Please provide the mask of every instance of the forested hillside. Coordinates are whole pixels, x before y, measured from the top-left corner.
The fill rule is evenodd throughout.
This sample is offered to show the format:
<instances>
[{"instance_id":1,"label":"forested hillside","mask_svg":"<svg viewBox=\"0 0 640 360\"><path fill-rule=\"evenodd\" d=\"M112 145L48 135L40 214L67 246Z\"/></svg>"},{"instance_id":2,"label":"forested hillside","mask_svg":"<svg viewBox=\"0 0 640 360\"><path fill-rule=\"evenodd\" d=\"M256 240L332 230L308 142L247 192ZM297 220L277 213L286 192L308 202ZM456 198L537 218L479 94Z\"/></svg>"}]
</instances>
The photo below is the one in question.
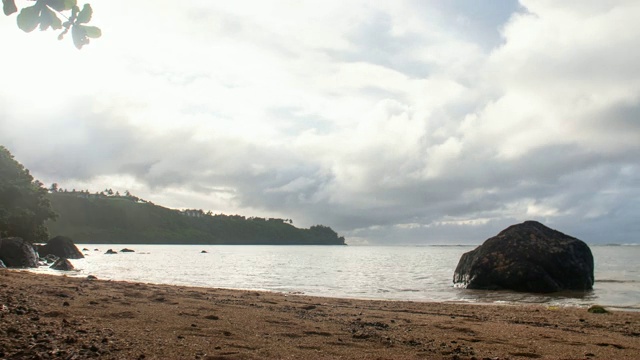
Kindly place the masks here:
<instances>
[{"instance_id":1,"label":"forested hillside","mask_svg":"<svg viewBox=\"0 0 640 360\"><path fill-rule=\"evenodd\" d=\"M132 196L108 196L75 191L73 192L53 192L49 194L51 204L58 217L55 221L46 222L51 236L61 235L70 236L76 243L151 244L248 244L305 245L344 245L344 238L327 226L317 225L307 229L296 228L286 220L280 219L248 218L237 215L215 215L198 211L182 211L166 208L144 201Z\"/></svg>"}]
</instances>

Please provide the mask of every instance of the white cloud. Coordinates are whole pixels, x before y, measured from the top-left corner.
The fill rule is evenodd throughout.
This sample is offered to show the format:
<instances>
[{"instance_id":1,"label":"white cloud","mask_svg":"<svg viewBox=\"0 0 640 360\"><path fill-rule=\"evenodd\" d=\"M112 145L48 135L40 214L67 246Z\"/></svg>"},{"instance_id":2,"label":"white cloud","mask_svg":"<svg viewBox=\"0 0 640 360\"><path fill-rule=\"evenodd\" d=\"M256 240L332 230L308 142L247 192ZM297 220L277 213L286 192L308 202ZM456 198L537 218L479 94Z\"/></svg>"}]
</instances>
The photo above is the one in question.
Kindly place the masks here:
<instances>
[{"instance_id":1,"label":"white cloud","mask_svg":"<svg viewBox=\"0 0 640 360\"><path fill-rule=\"evenodd\" d=\"M527 1L461 7L452 2L295 2L284 0L271 2L145 1L94 3L94 21L105 35L78 52L67 41L57 42L53 33L21 34L10 17L0 23L3 58L0 94L0 141L40 179L70 188L122 187L162 205L250 215L292 217L297 225L328 224L355 242L478 242L514 222L534 217L573 235L597 242L600 233L616 233L620 241L639 234L634 224L640 212L631 200L639 198L637 155L640 151L640 77L638 41L640 6L636 1Z\"/></svg>"}]
</instances>

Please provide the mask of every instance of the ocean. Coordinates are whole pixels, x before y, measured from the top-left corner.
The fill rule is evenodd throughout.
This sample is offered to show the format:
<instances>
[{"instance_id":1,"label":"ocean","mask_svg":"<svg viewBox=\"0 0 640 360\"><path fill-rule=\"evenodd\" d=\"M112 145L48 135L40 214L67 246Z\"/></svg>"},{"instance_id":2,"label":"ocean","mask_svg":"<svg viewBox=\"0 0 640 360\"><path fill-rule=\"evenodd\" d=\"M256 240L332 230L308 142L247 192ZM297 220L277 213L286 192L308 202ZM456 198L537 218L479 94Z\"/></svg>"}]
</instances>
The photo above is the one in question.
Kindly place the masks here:
<instances>
[{"instance_id":1,"label":"ocean","mask_svg":"<svg viewBox=\"0 0 640 360\"><path fill-rule=\"evenodd\" d=\"M587 306L596 304L619 309L640 311L640 246L590 246L595 260L595 282L593 291L582 293L531 294L508 291L486 291L455 288L452 282L454 270L462 253L472 250L475 246L235 246L209 245L80 245L79 249L87 248L85 259L71 260L76 270L65 275L84 277L90 275L106 280L121 280L148 283L236 289L258 290L329 297L415 301L428 302L434 301L451 302L522 304L545 304L551 306ZM124 248L134 249L133 253L104 254L109 248L118 251ZM41 267L38 272L54 272Z\"/></svg>"}]
</instances>

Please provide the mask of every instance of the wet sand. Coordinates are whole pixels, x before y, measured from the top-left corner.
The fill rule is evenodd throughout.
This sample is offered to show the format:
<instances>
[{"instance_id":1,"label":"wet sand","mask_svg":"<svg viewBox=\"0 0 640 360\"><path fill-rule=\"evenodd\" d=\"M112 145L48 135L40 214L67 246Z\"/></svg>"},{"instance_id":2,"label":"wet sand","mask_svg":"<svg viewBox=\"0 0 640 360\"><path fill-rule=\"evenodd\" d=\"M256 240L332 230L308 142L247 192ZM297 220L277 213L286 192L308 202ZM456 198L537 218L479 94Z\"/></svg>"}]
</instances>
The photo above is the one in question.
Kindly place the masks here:
<instances>
[{"instance_id":1,"label":"wet sand","mask_svg":"<svg viewBox=\"0 0 640 360\"><path fill-rule=\"evenodd\" d=\"M640 359L640 313L618 311L605 314L591 314L584 308L550 308L543 306L484 305L358 300L275 293L146 284L35 274L24 271L0 270L0 358L7 359L299 359Z\"/></svg>"}]
</instances>

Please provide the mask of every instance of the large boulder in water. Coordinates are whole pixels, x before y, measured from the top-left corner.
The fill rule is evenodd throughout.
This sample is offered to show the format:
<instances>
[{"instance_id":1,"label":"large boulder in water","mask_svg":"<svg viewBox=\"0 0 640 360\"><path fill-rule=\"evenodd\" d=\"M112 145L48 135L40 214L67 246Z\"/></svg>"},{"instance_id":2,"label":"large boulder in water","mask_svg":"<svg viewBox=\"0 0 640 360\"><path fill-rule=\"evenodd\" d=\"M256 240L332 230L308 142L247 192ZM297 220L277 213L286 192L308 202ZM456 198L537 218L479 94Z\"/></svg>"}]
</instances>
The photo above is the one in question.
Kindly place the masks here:
<instances>
[{"instance_id":1,"label":"large boulder in water","mask_svg":"<svg viewBox=\"0 0 640 360\"><path fill-rule=\"evenodd\" d=\"M50 254L57 256L58 258L77 259L84 258L83 254L79 250L75 245L73 241L69 238L64 236L56 236L48 241L45 245L38 247L38 251L41 257L44 257Z\"/></svg>"},{"instance_id":2,"label":"large boulder in water","mask_svg":"<svg viewBox=\"0 0 640 360\"><path fill-rule=\"evenodd\" d=\"M567 290L587 291L592 289L594 281L594 261L590 249L583 241L549 228L536 221L527 221L521 224L510 226L475 249L462 255L454 274L454 284L459 287L474 289L507 289L526 292L546 293Z\"/></svg>"},{"instance_id":3,"label":"large boulder in water","mask_svg":"<svg viewBox=\"0 0 640 360\"><path fill-rule=\"evenodd\" d=\"M37 267L38 263L38 257L32 245L28 242L18 237L12 237L0 239L0 260L9 268L30 268Z\"/></svg>"}]
</instances>

